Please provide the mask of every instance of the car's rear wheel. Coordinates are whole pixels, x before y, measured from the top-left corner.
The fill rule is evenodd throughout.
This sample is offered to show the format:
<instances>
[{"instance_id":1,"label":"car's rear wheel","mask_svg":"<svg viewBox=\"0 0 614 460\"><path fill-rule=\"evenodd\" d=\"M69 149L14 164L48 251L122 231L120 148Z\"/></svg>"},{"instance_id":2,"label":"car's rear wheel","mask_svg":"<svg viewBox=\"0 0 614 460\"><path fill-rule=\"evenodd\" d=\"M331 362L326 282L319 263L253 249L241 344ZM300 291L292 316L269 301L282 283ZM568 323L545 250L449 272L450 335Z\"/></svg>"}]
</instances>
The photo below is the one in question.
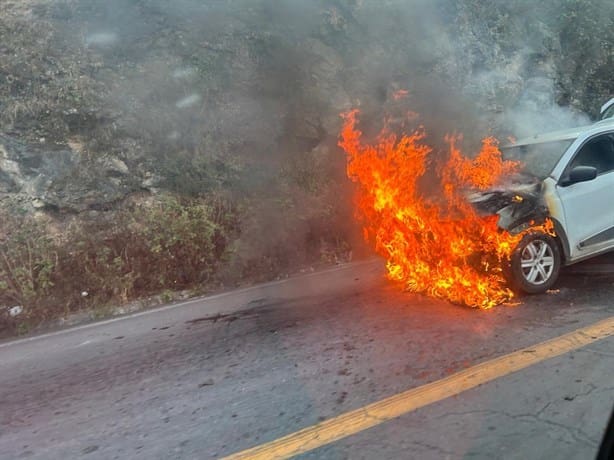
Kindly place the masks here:
<instances>
[{"instance_id":1,"label":"car's rear wheel","mask_svg":"<svg viewBox=\"0 0 614 460\"><path fill-rule=\"evenodd\" d=\"M557 241L549 235L535 232L527 234L520 242L512 255L510 270L510 281L516 290L531 294L546 292L557 280L561 265L561 252Z\"/></svg>"}]
</instances>

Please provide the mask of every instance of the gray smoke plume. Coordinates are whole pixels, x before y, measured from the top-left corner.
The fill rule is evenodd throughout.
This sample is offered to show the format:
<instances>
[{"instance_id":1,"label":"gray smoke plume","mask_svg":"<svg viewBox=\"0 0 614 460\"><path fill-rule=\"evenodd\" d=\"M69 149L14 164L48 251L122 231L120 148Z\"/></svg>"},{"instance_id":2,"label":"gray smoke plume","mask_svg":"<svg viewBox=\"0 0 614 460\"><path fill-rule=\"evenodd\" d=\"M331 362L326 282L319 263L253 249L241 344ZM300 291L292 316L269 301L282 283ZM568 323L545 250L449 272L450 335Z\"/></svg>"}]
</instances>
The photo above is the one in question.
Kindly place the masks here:
<instances>
[{"instance_id":1,"label":"gray smoke plume","mask_svg":"<svg viewBox=\"0 0 614 460\"><path fill-rule=\"evenodd\" d=\"M347 193L343 155L335 148L344 110L361 109L361 127L367 136L378 132L384 117L401 120L408 111L418 112L431 142L442 149L445 134L463 133L468 154L474 151L481 138L493 134L503 140L589 122L614 90L612 54L614 1L502 0L487 2L480 0L178 0L30 0L31 14L53 30L48 49L29 57L29 62L40 62L39 99L8 106L12 93L2 93L4 131L37 121L33 136L80 144L92 155L113 155L125 163L142 189L166 188L194 196L219 191L251 200L243 226L245 239L258 228L273 227L252 240L270 249L286 238L298 248L314 243L334 216L348 216L345 201L334 198ZM22 107L39 112L26 124L7 116ZM60 121L46 115L49 104L61 114ZM400 90L407 91L407 98L397 98ZM9 71L14 80L20 66ZM46 106L43 99L59 95ZM64 64L47 70L50 62Z\"/></svg>"},{"instance_id":2,"label":"gray smoke plume","mask_svg":"<svg viewBox=\"0 0 614 460\"><path fill-rule=\"evenodd\" d=\"M71 28L77 20L82 26L83 45L102 59L102 69L122 70L122 81L114 82L108 110L120 113L130 133L151 138L151 149L159 144L165 148L198 146L203 138L226 149L246 149L268 160L290 150L308 151L330 136L336 136L340 124L338 113L356 106L372 116L380 115L396 89L408 89L407 106L422 115L423 123L435 139L449 132L463 132L468 139L491 134L522 136L588 122L586 100L578 100L578 90L569 88L569 75L576 71L566 59L572 18L579 14L572 1L548 0L537 5L527 0L484 2L472 0L345 0L305 2L298 0L241 0L229 2L186 0L168 2L159 0L119 1L70 0L55 4L55 17L69 16ZM585 15L601 11L594 24L608 26L600 17L611 17L613 7L603 0ZM603 88L589 100L598 101L607 98ZM593 52L602 59L597 43L591 44Z\"/></svg>"}]
</instances>

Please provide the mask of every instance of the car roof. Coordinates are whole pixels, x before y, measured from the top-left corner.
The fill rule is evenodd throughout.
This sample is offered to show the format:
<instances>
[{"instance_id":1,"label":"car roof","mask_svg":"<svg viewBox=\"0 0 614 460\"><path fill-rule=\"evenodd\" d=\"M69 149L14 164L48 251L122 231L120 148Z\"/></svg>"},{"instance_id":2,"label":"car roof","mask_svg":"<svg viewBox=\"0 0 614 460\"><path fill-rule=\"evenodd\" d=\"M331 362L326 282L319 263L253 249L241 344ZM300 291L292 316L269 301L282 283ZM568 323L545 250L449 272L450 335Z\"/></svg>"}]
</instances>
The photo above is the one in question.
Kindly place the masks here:
<instances>
[{"instance_id":1,"label":"car roof","mask_svg":"<svg viewBox=\"0 0 614 460\"><path fill-rule=\"evenodd\" d=\"M569 129L550 132L548 133L538 134L518 140L512 143L502 146L502 148L507 148L553 142L569 140L573 140L584 134L591 135L614 128L614 119L610 118L596 122L592 125L573 128Z\"/></svg>"}]
</instances>

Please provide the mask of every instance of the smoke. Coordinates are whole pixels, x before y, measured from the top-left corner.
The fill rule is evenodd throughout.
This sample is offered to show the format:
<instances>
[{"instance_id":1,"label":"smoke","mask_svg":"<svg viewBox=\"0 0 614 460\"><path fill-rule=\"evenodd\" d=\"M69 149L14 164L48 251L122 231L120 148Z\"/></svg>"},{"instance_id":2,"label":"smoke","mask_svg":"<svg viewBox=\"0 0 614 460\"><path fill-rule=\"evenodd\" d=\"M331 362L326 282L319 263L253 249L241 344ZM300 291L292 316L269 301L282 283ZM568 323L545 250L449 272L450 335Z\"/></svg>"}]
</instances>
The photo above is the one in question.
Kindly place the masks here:
<instances>
[{"instance_id":1,"label":"smoke","mask_svg":"<svg viewBox=\"0 0 614 460\"><path fill-rule=\"evenodd\" d=\"M99 32L90 34L85 37L85 42L86 46L95 47L101 47L101 48L114 46L118 43L119 39L116 33L110 32Z\"/></svg>"},{"instance_id":2,"label":"smoke","mask_svg":"<svg viewBox=\"0 0 614 460\"><path fill-rule=\"evenodd\" d=\"M590 122L581 104L560 105L572 97L561 89L561 55L565 50L563 0L549 0L536 7L525 0L486 4L470 0L345 0L305 2L298 0L241 0L229 2L182 0L171 2L156 0L96 2L92 0L74 0L58 3L73 13L69 25L80 22L84 46L100 57L103 70L110 70L106 84L110 87L109 110L119 112L131 134L148 137L168 149L168 139L179 141L177 147L197 146L204 137L231 150L249 149L269 166L273 156L283 163L288 150L310 150L336 133L340 125L338 113L357 106L365 113L365 118L382 116L397 89L408 89L407 108L420 113L428 133L436 140L447 133L462 132L470 144L487 134L518 137Z\"/></svg>"},{"instance_id":3,"label":"smoke","mask_svg":"<svg viewBox=\"0 0 614 460\"><path fill-rule=\"evenodd\" d=\"M561 89L558 81L561 69L557 60L561 54L560 44L556 39L556 31L544 28L544 17L533 17L529 24L537 30L526 27L512 27L499 37L492 37L492 31L475 36L474 40L494 41L495 47L490 53L483 54L483 59L473 64L476 70L467 86L466 94L471 95L482 108L484 116L493 132L503 137L511 136L520 137L566 128L590 124L590 118L577 107L559 105ZM554 11L542 12L542 15L555 15ZM504 50L500 49L502 42L510 49ZM514 18L519 16L513 12L506 12Z\"/></svg>"},{"instance_id":4,"label":"smoke","mask_svg":"<svg viewBox=\"0 0 614 460\"><path fill-rule=\"evenodd\" d=\"M602 72L609 51L592 42L574 45L575 23L584 31L581 37L610 33L606 18L613 9L607 0L596 1L586 12L563 0L517 0L486 2L475 0L239 0L227 1L167 0L68 0L52 2L40 1L67 44L77 37L87 57L80 70L99 85L100 107L84 107L91 112L105 113L104 124L91 133L90 149L119 154L139 175L164 177L163 186L185 193L199 194L218 189L228 189L258 202L246 221L244 235L275 222L275 232L262 233L253 245L270 248L291 233L298 246L315 239L327 216L349 215L345 201L330 197L348 191L331 186L344 181L343 155L334 148L341 123L339 113L359 107L366 134L377 132L384 115L416 112L434 144L442 143L445 134L462 133L470 153L486 135L519 137L590 122L584 111L594 112L612 89L611 72ZM407 97L398 101L394 96L400 90L408 90ZM589 81L593 90L590 97L586 88ZM583 51L589 53L583 63L580 57Z\"/></svg>"},{"instance_id":5,"label":"smoke","mask_svg":"<svg viewBox=\"0 0 614 460\"><path fill-rule=\"evenodd\" d=\"M526 81L516 103L504 111L502 118L502 124L510 133L518 138L566 128L589 125L591 121L588 115L572 108L560 106L556 102L555 83L552 79L535 77Z\"/></svg>"},{"instance_id":6,"label":"smoke","mask_svg":"<svg viewBox=\"0 0 614 460\"><path fill-rule=\"evenodd\" d=\"M584 51L594 61L611 55L607 46L590 38L608 33L613 6L606 0L587 3L559 0L547 0L537 3L527 0L484 2L473 0L318 0L311 2L296 0L173 1L155 0L124 1L68 0L53 2L40 1L66 37L79 37L96 67L96 78L107 84L109 111L121 114L136 135L142 135L153 125L150 135L166 139L178 131L193 144L203 137L227 136L233 115L244 114L231 137L260 155L275 155L271 144L312 148L329 136L336 136L339 126L338 113L354 106L375 117L397 89L409 90L408 106L420 113L429 133L462 132L468 137L495 134L520 136L590 122L583 112L587 110L594 116L600 103L609 98L602 86L589 97L579 98L589 90L575 87L572 80L589 67L594 74L601 62L585 61L580 69L577 57ZM251 126L243 132L245 118L258 117L258 131ZM156 113L168 116L168 126L161 130ZM576 85L586 84L589 77L585 74ZM574 23L585 32L574 35ZM573 49L574 39L585 40ZM222 135L218 120L224 120Z\"/></svg>"}]
</instances>

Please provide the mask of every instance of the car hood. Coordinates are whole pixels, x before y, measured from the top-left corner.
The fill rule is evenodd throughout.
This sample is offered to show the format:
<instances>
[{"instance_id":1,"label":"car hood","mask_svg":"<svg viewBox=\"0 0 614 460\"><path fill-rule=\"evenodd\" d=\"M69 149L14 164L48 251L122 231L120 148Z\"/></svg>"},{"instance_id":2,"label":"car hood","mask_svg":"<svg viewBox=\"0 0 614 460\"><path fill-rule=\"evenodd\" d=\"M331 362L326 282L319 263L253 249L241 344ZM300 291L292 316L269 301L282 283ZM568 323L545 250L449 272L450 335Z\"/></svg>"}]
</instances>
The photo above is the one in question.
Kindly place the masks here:
<instances>
[{"instance_id":1,"label":"car hood","mask_svg":"<svg viewBox=\"0 0 614 460\"><path fill-rule=\"evenodd\" d=\"M548 215L548 211L543 199L542 188L542 182L528 176L525 180L497 186L483 191L472 191L467 196L468 200L481 215L499 215L498 225L501 229L517 233L532 225L543 223Z\"/></svg>"}]
</instances>

